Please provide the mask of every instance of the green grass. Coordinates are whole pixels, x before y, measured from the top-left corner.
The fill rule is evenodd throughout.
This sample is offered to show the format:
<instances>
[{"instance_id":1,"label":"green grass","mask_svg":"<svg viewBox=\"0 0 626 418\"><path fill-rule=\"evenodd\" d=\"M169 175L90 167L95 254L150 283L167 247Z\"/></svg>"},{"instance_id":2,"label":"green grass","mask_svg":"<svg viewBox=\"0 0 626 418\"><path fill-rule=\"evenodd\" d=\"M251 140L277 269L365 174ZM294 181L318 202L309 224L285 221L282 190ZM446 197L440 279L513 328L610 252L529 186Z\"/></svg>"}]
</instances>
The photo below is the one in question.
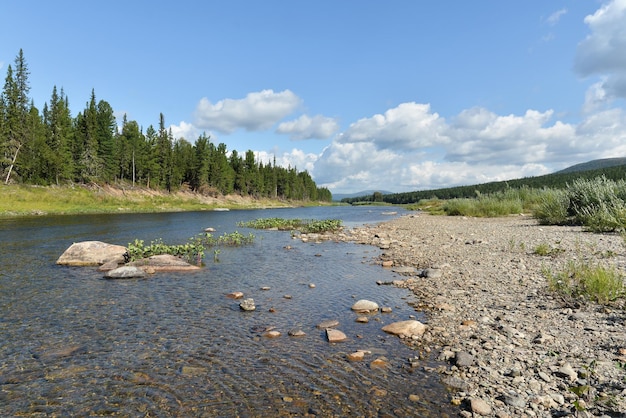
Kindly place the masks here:
<instances>
[{"instance_id":1,"label":"green grass","mask_svg":"<svg viewBox=\"0 0 626 418\"><path fill-rule=\"evenodd\" d=\"M614 268L605 267L597 265L593 265L582 261L570 261L564 270L555 273L544 267L543 272L547 279L551 290L567 298L579 298L605 304L626 296L626 289L623 276Z\"/></svg>"},{"instance_id":2,"label":"green grass","mask_svg":"<svg viewBox=\"0 0 626 418\"><path fill-rule=\"evenodd\" d=\"M284 202L276 200L247 198L236 196L225 196L218 199L210 199L204 196L188 192L170 193L146 189L127 187L123 188L101 187L96 185L56 186L43 187L39 186L13 185L0 185L0 217L7 217L58 214L138 213L211 210L217 208L242 209L266 207L284 207L293 205L293 202Z\"/></svg>"},{"instance_id":3,"label":"green grass","mask_svg":"<svg viewBox=\"0 0 626 418\"><path fill-rule=\"evenodd\" d=\"M564 250L560 248L556 247L552 247L549 245L545 243L541 243L536 246L533 251L534 255L545 256L549 256L554 257L563 252L564 252Z\"/></svg>"}]
</instances>

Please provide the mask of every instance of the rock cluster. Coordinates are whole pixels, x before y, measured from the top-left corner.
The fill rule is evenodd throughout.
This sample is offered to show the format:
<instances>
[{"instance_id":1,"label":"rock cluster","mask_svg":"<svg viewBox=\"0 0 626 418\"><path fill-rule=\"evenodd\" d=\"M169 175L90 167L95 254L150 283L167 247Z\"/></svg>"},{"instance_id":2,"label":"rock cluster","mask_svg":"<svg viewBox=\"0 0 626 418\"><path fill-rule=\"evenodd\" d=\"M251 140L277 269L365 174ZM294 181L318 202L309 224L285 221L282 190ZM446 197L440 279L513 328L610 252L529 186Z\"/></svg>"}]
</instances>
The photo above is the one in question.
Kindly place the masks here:
<instances>
[{"instance_id":1,"label":"rock cluster","mask_svg":"<svg viewBox=\"0 0 626 418\"><path fill-rule=\"evenodd\" d=\"M119 279L144 278L149 274L153 274L157 272L175 272L200 270L199 266L190 264L178 257L166 254L153 256L132 262L127 263L127 248L123 246L110 244L98 241L83 241L71 245L57 260L56 264L70 266L99 266L99 270L105 273L104 277L108 279Z\"/></svg>"},{"instance_id":2,"label":"rock cluster","mask_svg":"<svg viewBox=\"0 0 626 418\"><path fill-rule=\"evenodd\" d=\"M530 217L520 216L492 219L434 216L418 213L377 225L342 231L329 239L375 245L384 251L377 262L392 269L400 277L389 284L409 289L420 298L414 309L427 312L427 326L420 339L404 338L405 342L416 350L416 357L409 360L413 367L421 367L424 359L434 357L441 361L441 366L430 371L440 373L442 380L451 390L451 402L460 407L461 416L534 417L569 416L626 416L626 310L623 300L604 305L574 298L565 298L551 290L545 272L559 273L573 260L615 268L623 274L626 263L624 239L617 234L592 234L577 227L543 226ZM539 255L538 246L551 248L548 255Z\"/></svg>"}]
</instances>

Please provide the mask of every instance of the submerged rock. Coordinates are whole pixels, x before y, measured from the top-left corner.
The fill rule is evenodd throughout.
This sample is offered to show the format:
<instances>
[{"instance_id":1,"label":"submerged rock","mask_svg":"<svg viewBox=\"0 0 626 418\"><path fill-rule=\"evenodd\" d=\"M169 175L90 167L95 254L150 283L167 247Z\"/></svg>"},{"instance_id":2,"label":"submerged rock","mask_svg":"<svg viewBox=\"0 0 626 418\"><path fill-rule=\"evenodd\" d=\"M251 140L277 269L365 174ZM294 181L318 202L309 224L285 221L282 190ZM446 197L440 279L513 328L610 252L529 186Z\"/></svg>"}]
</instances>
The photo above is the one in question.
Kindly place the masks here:
<instances>
[{"instance_id":1,"label":"submerged rock","mask_svg":"<svg viewBox=\"0 0 626 418\"><path fill-rule=\"evenodd\" d=\"M334 328L340 325L338 320L326 320L324 321L323 321L317 325L317 328L323 329Z\"/></svg>"},{"instance_id":2,"label":"submerged rock","mask_svg":"<svg viewBox=\"0 0 626 418\"><path fill-rule=\"evenodd\" d=\"M112 261L118 263L124 263L124 255L128 250L123 246L110 244L99 241L83 241L71 245L58 259L56 264L60 265L75 266L99 266Z\"/></svg>"},{"instance_id":3,"label":"submerged rock","mask_svg":"<svg viewBox=\"0 0 626 418\"><path fill-rule=\"evenodd\" d=\"M157 255L135 261L127 264L129 266L133 266L145 269L149 268L151 272L170 272L191 271L200 270L199 266L190 264L178 257L167 254Z\"/></svg>"},{"instance_id":4,"label":"submerged rock","mask_svg":"<svg viewBox=\"0 0 626 418\"><path fill-rule=\"evenodd\" d=\"M358 301L353 305L351 309L357 312L362 313L368 313L378 311L379 307L379 305L375 302L363 299Z\"/></svg>"},{"instance_id":5,"label":"submerged rock","mask_svg":"<svg viewBox=\"0 0 626 418\"><path fill-rule=\"evenodd\" d=\"M132 266L122 266L106 272L104 277L108 279L122 279L139 278L143 278L147 277L147 273L140 268Z\"/></svg>"},{"instance_id":6,"label":"submerged rock","mask_svg":"<svg viewBox=\"0 0 626 418\"><path fill-rule=\"evenodd\" d=\"M246 299L244 299L239 305L242 310L247 311L254 311L256 308L255 304L254 299L250 298Z\"/></svg>"},{"instance_id":7,"label":"submerged rock","mask_svg":"<svg viewBox=\"0 0 626 418\"><path fill-rule=\"evenodd\" d=\"M303 330L299 328L297 328L290 330L288 333L288 335L294 337L298 337L305 336L306 334Z\"/></svg>"},{"instance_id":8,"label":"submerged rock","mask_svg":"<svg viewBox=\"0 0 626 418\"><path fill-rule=\"evenodd\" d=\"M347 340L347 336L341 331L334 329L329 328L327 329L326 330L326 334L327 338L330 343L334 343L341 342Z\"/></svg>"}]
</instances>

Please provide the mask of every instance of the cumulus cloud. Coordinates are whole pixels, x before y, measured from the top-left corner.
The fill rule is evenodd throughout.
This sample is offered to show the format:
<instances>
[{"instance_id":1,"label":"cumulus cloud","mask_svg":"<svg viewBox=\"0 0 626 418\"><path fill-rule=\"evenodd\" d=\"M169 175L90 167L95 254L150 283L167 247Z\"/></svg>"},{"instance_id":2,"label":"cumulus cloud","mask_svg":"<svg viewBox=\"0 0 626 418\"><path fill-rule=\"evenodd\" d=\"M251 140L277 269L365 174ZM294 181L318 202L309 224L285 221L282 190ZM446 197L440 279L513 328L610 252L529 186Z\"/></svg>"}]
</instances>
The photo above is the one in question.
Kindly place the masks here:
<instances>
[{"instance_id":1,"label":"cumulus cloud","mask_svg":"<svg viewBox=\"0 0 626 418\"><path fill-rule=\"evenodd\" d=\"M559 145L568 140L574 132L574 128L569 125L557 122L550 126L545 126L552 116L552 111L541 112L534 110L527 110L523 116L513 115L499 116L481 107L462 111L455 119L448 132L452 143L447 147L446 160L473 163L478 163L487 161L495 165L508 164L511 160L520 163L527 163L537 161L544 161L564 157L551 154L555 151L555 145Z\"/></svg>"},{"instance_id":2,"label":"cumulus cloud","mask_svg":"<svg viewBox=\"0 0 626 418\"><path fill-rule=\"evenodd\" d=\"M423 110L420 112L408 112L415 116L400 118L406 121L426 120L431 122L422 124L420 146L412 145L410 135L397 135L405 141L396 140L394 147L386 134L386 124L395 124L399 118L387 117L406 106L401 105L384 113L356 122L343 134L338 135L317 159L311 172L316 182L338 193L372 189L396 191L421 190L504 180L546 174L576 163L594 159L626 155L626 116L621 109L611 109L589 115L579 124L569 124L555 119L552 109L542 112L531 109L520 115L499 115L484 108L477 107L462 111L447 123L430 111L429 106L410 103L408 108Z\"/></svg>"},{"instance_id":3,"label":"cumulus cloud","mask_svg":"<svg viewBox=\"0 0 626 418\"><path fill-rule=\"evenodd\" d=\"M195 125L201 129L215 130L224 133L231 133L238 129L244 129L250 131L256 131L269 129L276 123L296 110L301 104L301 99L288 89L278 93L271 90L262 90L264 91L249 93L244 99L225 99L213 104L206 98L202 98L195 109Z\"/></svg>"},{"instance_id":4,"label":"cumulus cloud","mask_svg":"<svg viewBox=\"0 0 626 418\"><path fill-rule=\"evenodd\" d=\"M436 113L431 113L429 104L421 104L409 102L388 110L383 114L377 114L369 118L362 119L352 124L341 136L339 141L343 143L362 142L368 142L375 143L378 149L388 148L410 150L446 143L448 139L445 135L445 120Z\"/></svg>"},{"instance_id":5,"label":"cumulus cloud","mask_svg":"<svg viewBox=\"0 0 626 418\"><path fill-rule=\"evenodd\" d=\"M315 139L326 139L330 137L339 130L339 125L334 118L325 117L321 115L317 115L312 118L306 115L302 115L298 119L281 123L277 128L275 132L282 134L288 134L292 140Z\"/></svg>"},{"instance_id":6,"label":"cumulus cloud","mask_svg":"<svg viewBox=\"0 0 626 418\"><path fill-rule=\"evenodd\" d=\"M185 138L189 143L194 143L196 139L200 136L200 132L198 130L194 125L186 122L182 121L177 125L170 125L169 129L170 129L174 138L176 139Z\"/></svg>"},{"instance_id":7,"label":"cumulus cloud","mask_svg":"<svg viewBox=\"0 0 626 418\"><path fill-rule=\"evenodd\" d=\"M581 76L606 75L602 86L607 94L607 98L616 97L626 97L626 56L624 52L626 48L626 0L612 0L604 5L593 14L585 17L585 21L591 32L577 47L575 62L575 69Z\"/></svg>"},{"instance_id":8,"label":"cumulus cloud","mask_svg":"<svg viewBox=\"0 0 626 418\"><path fill-rule=\"evenodd\" d=\"M318 158L318 155L313 153L307 153L302 150L296 149L295 148L288 152L278 153L263 151L257 153L257 159L265 164L276 162L276 165L282 167L288 168L286 167L297 168L299 172L305 170L310 172L314 169L314 165Z\"/></svg>"},{"instance_id":9,"label":"cumulus cloud","mask_svg":"<svg viewBox=\"0 0 626 418\"><path fill-rule=\"evenodd\" d=\"M336 141L325 148L311 172L316 182L332 189L354 192L362 189L390 187L390 184L396 184L400 176L404 159L402 155L390 150L379 150L373 142L360 142L344 143Z\"/></svg>"}]
</instances>

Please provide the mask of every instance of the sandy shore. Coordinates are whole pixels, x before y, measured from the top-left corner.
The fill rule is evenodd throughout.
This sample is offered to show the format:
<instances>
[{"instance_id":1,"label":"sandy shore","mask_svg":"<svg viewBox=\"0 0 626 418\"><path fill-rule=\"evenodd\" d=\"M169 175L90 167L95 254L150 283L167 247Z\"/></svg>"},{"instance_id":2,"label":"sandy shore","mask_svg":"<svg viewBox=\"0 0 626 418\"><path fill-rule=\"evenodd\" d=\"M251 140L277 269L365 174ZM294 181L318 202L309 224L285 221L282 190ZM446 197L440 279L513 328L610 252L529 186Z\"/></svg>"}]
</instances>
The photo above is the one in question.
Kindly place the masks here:
<instances>
[{"instance_id":1,"label":"sandy shore","mask_svg":"<svg viewBox=\"0 0 626 418\"><path fill-rule=\"evenodd\" d=\"M379 262L396 271L398 279L392 285L406 287L419 296L420 303L414 309L427 312L428 331L419 341L405 341L416 349L415 367L420 367L420 359L433 356L445 364L432 373L438 373L451 390L451 402L458 405L460 416L537 417L566 416L626 416L626 309L622 300L608 306L563 299L550 291L543 271L560 272L571 259L614 266L624 272L626 244L620 234L596 234L584 232L579 227L540 226L533 218L522 216L492 219L435 216L418 213L377 225L343 231L338 239L379 246L384 251ZM550 249L550 255L540 257L535 250L539 245Z\"/></svg>"}]
</instances>

